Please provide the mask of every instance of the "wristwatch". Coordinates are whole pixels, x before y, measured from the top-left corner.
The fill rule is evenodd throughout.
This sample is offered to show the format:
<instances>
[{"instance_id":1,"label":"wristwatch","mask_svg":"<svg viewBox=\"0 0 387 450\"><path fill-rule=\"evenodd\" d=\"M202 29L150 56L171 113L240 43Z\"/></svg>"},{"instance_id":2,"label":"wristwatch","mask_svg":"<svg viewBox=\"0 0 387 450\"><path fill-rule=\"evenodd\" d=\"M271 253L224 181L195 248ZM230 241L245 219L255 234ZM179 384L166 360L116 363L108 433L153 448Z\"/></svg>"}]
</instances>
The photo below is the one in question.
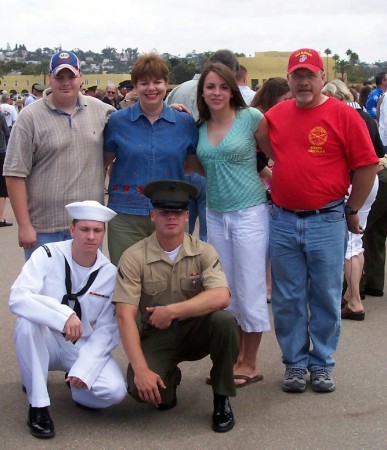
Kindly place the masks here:
<instances>
[{"instance_id":1,"label":"wristwatch","mask_svg":"<svg viewBox=\"0 0 387 450\"><path fill-rule=\"evenodd\" d=\"M345 208L345 214L348 215L356 215L358 212L358 210L354 210L348 205L346 205Z\"/></svg>"}]
</instances>

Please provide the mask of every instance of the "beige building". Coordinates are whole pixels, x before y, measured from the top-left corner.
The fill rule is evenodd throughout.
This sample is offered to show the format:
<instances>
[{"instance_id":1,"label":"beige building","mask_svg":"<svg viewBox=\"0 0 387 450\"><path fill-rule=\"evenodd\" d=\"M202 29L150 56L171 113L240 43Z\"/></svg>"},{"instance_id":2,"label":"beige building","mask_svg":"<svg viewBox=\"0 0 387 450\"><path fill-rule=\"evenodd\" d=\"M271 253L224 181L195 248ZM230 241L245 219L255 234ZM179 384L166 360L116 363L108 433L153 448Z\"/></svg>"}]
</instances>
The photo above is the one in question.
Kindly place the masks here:
<instances>
[{"instance_id":1,"label":"beige building","mask_svg":"<svg viewBox=\"0 0 387 450\"><path fill-rule=\"evenodd\" d=\"M248 85L253 88L257 85L261 86L264 81L272 77L286 77L288 59L291 52L287 51L282 52L278 51L269 51L265 52L256 52L254 57L244 57L238 58L241 64L245 66L248 72ZM4 90L15 93L30 92L31 86L35 83L47 84L47 80L42 76L22 75L16 76L6 76L0 77L0 91ZM97 86L103 89L109 84L117 84L121 81L131 79L131 74L83 74L83 78L84 86ZM333 68L335 61L330 57L327 58L323 53L322 58L324 63L327 75L327 80L331 80L335 78L335 74ZM175 85L170 85L171 89Z\"/></svg>"},{"instance_id":2,"label":"beige building","mask_svg":"<svg viewBox=\"0 0 387 450\"><path fill-rule=\"evenodd\" d=\"M34 83L44 84L48 84L48 77L44 78L43 75L38 76L30 75L11 75L9 76L4 76L0 77L0 91L6 91L10 93L16 93L18 94L26 92L31 92L31 88ZM103 89L109 84L117 84L122 81L131 79L131 74L82 74L83 85L86 87L89 86L97 86Z\"/></svg>"},{"instance_id":3,"label":"beige building","mask_svg":"<svg viewBox=\"0 0 387 450\"><path fill-rule=\"evenodd\" d=\"M256 52L254 57L242 57L238 58L239 62L246 67L248 74L248 85L253 88L257 85L261 86L266 79L274 77L282 77L286 78L288 61L289 57L292 52L268 51L266 52ZM327 58L325 55L321 55L324 63L327 76L327 80L332 80L335 76L333 68L335 61L330 57Z\"/></svg>"}]
</instances>

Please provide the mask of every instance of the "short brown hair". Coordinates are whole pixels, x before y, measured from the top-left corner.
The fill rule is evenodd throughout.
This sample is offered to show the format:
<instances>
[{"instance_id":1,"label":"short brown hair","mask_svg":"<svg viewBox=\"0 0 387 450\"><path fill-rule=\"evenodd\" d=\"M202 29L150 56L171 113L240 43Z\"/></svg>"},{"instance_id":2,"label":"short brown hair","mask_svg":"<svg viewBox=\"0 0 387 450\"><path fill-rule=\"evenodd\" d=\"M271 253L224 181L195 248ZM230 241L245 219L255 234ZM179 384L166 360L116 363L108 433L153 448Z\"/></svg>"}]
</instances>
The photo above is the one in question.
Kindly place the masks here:
<instances>
[{"instance_id":1,"label":"short brown hair","mask_svg":"<svg viewBox=\"0 0 387 450\"><path fill-rule=\"evenodd\" d=\"M140 79L163 79L168 83L169 69L167 63L156 53L151 53L142 55L137 59L132 68L131 77L133 84L137 84Z\"/></svg>"}]
</instances>

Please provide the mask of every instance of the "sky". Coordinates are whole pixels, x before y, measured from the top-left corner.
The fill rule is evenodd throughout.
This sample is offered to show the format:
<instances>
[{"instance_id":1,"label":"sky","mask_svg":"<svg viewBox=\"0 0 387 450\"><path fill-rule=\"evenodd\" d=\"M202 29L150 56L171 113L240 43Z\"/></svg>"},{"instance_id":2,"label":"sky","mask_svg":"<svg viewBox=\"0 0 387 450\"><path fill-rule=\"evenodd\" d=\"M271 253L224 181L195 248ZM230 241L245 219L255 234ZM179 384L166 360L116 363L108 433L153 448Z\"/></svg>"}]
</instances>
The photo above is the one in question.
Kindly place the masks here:
<instances>
[{"instance_id":1,"label":"sky","mask_svg":"<svg viewBox=\"0 0 387 450\"><path fill-rule=\"evenodd\" d=\"M256 52L271 51L293 51L302 47L315 48L324 56L324 50L328 48L334 53L345 59L348 48L359 55L360 61L370 63L387 61L387 3L379 0L327 0L315 2L307 0L200 0L187 2L183 0L116 0L109 2L85 0L15 0L8 3L8 20L3 20L0 30L0 48L24 44L29 51L46 47L52 48L60 47L64 50L78 49L99 52L108 46L120 50L127 48L137 48L140 53L155 51L183 56L194 50L198 53L226 48L250 56Z\"/></svg>"}]
</instances>

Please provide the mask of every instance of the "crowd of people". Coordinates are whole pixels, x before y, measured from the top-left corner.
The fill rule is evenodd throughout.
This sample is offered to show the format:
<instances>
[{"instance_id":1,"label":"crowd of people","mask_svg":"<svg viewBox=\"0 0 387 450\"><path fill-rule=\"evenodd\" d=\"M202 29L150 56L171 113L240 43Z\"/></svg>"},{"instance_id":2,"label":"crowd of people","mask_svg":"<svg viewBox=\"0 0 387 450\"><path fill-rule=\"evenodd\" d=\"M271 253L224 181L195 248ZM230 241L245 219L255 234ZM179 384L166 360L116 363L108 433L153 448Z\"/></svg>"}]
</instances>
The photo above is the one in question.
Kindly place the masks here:
<instances>
[{"instance_id":1,"label":"crowd of people","mask_svg":"<svg viewBox=\"0 0 387 450\"><path fill-rule=\"evenodd\" d=\"M333 372L342 319L365 320L362 298L366 295L384 296L385 243L387 234L386 199L387 72L376 76L376 89L362 102L363 89L350 88L338 79L327 83L322 59L314 49L296 49L289 58L286 78L271 78L255 92L247 86L247 72L232 52L221 49L209 57L201 73L168 93L169 67L156 53L142 54L134 64L130 79L99 91L96 85L83 89L80 61L73 52L60 51L50 58L48 87L35 86L28 103L9 123L0 115L0 148L2 179L0 194L0 226L12 226L2 215L8 195L18 224L18 243L24 250L26 263L10 291L9 308L16 315L15 342L22 384L29 401L27 424L32 435L41 439L55 436L55 427L49 412L48 370L63 370L74 402L85 409L101 409L118 403L129 393L134 399L154 405L160 411L177 406L177 388L182 378L179 362L200 360L209 354L213 365L206 382L213 390L212 430L227 433L236 423L229 399L240 389L263 380L257 357L263 333L270 329L268 302L272 304L275 332L285 368L282 391L298 393L306 391L308 371L313 392L328 393L336 389ZM112 351L121 342L128 360L126 382ZM100 252L107 226L109 259ZM199 239L193 235L197 216L200 223ZM1 111L10 97L3 93ZM109 180L105 207L105 178Z\"/></svg>"}]
</instances>

